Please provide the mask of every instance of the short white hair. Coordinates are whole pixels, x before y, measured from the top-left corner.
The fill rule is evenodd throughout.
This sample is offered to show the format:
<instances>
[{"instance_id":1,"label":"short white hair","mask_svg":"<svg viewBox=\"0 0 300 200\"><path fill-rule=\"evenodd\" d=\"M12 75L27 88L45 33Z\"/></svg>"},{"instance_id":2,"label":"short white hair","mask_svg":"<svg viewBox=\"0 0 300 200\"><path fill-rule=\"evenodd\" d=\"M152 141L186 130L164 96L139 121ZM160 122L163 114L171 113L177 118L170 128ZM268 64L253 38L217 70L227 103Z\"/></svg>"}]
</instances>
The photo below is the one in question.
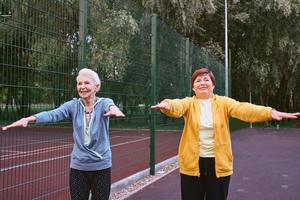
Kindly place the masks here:
<instances>
[{"instance_id":1,"label":"short white hair","mask_svg":"<svg viewBox=\"0 0 300 200\"><path fill-rule=\"evenodd\" d=\"M84 69L81 69L78 73L76 80L78 82L80 77L85 77L91 79L94 83L94 84L98 86L98 90L97 91L101 90L100 89L101 83L101 81L98 75L95 71L92 70L87 68L82 68Z\"/></svg>"}]
</instances>

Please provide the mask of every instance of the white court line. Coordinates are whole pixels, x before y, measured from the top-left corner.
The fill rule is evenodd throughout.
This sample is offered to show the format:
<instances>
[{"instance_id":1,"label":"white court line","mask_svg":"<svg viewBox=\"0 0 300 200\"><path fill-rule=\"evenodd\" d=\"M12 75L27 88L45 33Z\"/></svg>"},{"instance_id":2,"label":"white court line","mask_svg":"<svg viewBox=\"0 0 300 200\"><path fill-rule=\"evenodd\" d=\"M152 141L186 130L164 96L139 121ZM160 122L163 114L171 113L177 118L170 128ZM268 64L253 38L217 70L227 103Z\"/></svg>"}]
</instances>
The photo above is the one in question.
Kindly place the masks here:
<instances>
[{"instance_id":1,"label":"white court line","mask_svg":"<svg viewBox=\"0 0 300 200\"><path fill-rule=\"evenodd\" d=\"M44 198L55 194L63 191L67 191L70 189L67 187L65 187L54 191L43 194L32 199L33 200L43 199Z\"/></svg>"},{"instance_id":2,"label":"white court line","mask_svg":"<svg viewBox=\"0 0 300 200\"><path fill-rule=\"evenodd\" d=\"M111 147L115 147L123 145L132 143L141 141L146 140L147 140L151 137L148 137L144 138L136 140L125 142L113 145L111 145Z\"/></svg>"},{"instance_id":3,"label":"white court line","mask_svg":"<svg viewBox=\"0 0 300 200\"><path fill-rule=\"evenodd\" d=\"M0 191L1 192L14 189L20 187L24 186L25 185L32 184L34 183L43 181L43 180L52 178L56 176L60 176L59 175L63 176L68 172L61 172L57 173L52 173L52 174L48 176L44 176L40 178L38 178L28 181L13 185L7 186L9 187L1 188Z\"/></svg>"},{"instance_id":4,"label":"white court line","mask_svg":"<svg viewBox=\"0 0 300 200\"><path fill-rule=\"evenodd\" d=\"M144 138L146 137L140 136L113 136L115 137L128 138Z\"/></svg>"},{"instance_id":5,"label":"white court line","mask_svg":"<svg viewBox=\"0 0 300 200\"><path fill-rule=\"evenodd\" d=\"M41 153L47 153L49 152L58 150L66 148L71 147L74 145L72 144L68 144L64 145L61 145L53 147L50 147L39 149L34 150L21 153L21 152L13 154L9 154L3 155L0 156L1 160L0 158L1 161L4 160L10 159L23 157L28 156L37 155Z\"/></svg>"},{"instance_id":6,"label":"white court line","mask_svg":"<svg viewBox=\"0 0 300 200\"><path fill-rule=\"evenodd\" d=\"M109 138L111 139L118 138L122 136L113 136L111 137Z\"/></svg>"},{"instance_id":7,"label":"white court line","mask_svg":"<svg viewBox=\"0 0 300 200\"><path fill-rule=\"evenodd\" d=\"M14 148L26 146L38 144L49 143L55 142L63 140L66 140L64 139L59 139L55 140L47 140L45 141L33 140L30 141L37 141L35 142L34 142L22 144L10 146L4 146L0 147L0 149ZM14 140L17 141L19 140ZM24 141L23 139L22 141Z\"/></svg>"},{"instance_id":8,"label":"white court line","mask_svg":"<svg viewBox=\"0 0 300 200\"><path fill-rule=\"evenodd\" d=\"M11 166L11 167L2 168L1 167L0 172L3 172L9 170L23 167L31 165L38 164L51 161L60 159L65 158L71 156L69 155L63 155L65 156L56 157L42 160L34 161L35 162L26 163L18 165Z\"/></svg>"},{"instance_id":9,"label":"white court line","mask_svg":"<svg viewBox=\"0 0 300 200\"><path fill-rule=\"evenodd\" d=\"M0 150L0 152L4 152L15 153L26 153L22 151L8 150ZM0 156L1 158L3 155Z\"/></svg>"},{"instance_id":10,"label":"white court line","mask_svg":"<svg viewBox=\"0 0 300 200\"><path fill-rule=\"evenodd\" d=\"M3 160L17 158L24 157L28 155L30 156L35 155L42 153L46 153L48 152L62 149L66 147L66 148L71 147L74 145L72 144L66 144L68 145L63 145L47 148L39 149L25 152L19 151L14 151L17 153L2 155L0 156L0 160ZM113 147L122 145L127 144L134 142L137 142L149 139L149 137L145 137L147 138L143 138L136 140L126 142L117 144L115 145L110 145ZM121 136L114 136L114 138L119 137L123 137Z\"/></svg>"},{"instance_id":11,"label":"white court line","mask_svg":"<svg viewBox=\"0 0 300 200\"><path fill-rule=\"evenodd\" d=\"M52 158L40 160L28 163L20 164L21 165L16 165L4 168L0 168L0 172L4 172L5 171L10 170L27 166L37 164L43 163L51 161L65 158L70 157L70 153L69 155L66 155ZM141 141L146 140L147 140L151 137L147 137L145 138L144 138L136 140L125 142L117 144L111 145L111 148L119 146L124 145ZM39 150L35 150L33 151L37 151ZM63 146L65 146L64 144ZM45 149L47 149L46 147ZM36 154L38 154L37 152Z\"/></svg>"}]
</instances>

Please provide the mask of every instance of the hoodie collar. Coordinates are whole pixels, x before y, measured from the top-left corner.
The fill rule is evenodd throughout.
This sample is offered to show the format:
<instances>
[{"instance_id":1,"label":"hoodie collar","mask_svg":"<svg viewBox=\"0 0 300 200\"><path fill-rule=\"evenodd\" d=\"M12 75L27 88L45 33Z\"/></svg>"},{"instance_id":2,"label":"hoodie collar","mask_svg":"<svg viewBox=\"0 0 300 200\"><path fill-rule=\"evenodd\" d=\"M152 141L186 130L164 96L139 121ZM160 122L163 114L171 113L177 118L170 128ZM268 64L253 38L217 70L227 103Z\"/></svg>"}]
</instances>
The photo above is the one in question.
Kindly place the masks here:
<instances>
[{"instance_id":1,"label":"hoodie collar","mask_svg":"<svg viewBox=\"0 0 300 200\"><path fill-rule=\"evenodd\" d=\"M103 98L96 97L96 101L93 106L94 108L95 106L95 105L99 103L102 99ZM84 108L84 106L83 99L81 98L79 98L79 101L82 107Z\"/></svg>"}]
</instances>

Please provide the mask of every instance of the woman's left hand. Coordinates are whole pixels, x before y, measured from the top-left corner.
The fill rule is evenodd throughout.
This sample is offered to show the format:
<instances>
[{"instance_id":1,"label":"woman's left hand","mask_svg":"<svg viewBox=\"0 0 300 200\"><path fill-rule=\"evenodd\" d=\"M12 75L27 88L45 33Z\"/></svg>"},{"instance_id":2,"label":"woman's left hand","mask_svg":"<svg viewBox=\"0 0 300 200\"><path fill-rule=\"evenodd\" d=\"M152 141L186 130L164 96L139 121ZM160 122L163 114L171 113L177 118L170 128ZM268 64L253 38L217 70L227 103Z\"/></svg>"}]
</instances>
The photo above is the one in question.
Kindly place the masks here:
<instances>
[{"instance_id":1,"label":"woman's left hand","mask_svg":"<svg viewBox=\"0 0 300 200\"><path fill-rule=\"evenodd\" d=\"M112 116L121 117L125 117L125 116L120 110L117 106L110 106L109 111L103 115L106 116L110 117Z\"/></svg>"},{"instance_id":2,"label":"woman's left hand","mask_svg":"<svg viewBox=\"0 0 300 200\"><path fill-rule=\"evenodd\" d=\"M300 117L300 113L299 112L295 113L291 113L281 112L274 109L273 109L271 113L272 117L272 119L276 120L280 120L279 121L283 119L284 118L296 119L296 118Z\"/></svg>"}]
</instances>

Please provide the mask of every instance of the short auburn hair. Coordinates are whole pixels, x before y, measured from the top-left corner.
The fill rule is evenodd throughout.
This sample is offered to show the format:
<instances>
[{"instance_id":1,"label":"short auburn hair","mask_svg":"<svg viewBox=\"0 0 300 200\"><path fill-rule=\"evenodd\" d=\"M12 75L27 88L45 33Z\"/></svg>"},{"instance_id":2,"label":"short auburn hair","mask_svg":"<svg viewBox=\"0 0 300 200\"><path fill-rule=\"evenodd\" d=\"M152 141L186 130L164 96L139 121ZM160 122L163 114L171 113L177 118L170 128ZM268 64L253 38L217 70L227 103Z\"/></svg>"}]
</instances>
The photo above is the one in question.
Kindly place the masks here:
<instances>
[{"instance_id":1,"label":"short auburn hair","mask_svg":"<svg viewBox=\"0 0 300 200\"><path fill-rule=\"evenodd\" d=\"M197 69L193 74L191 80L191 86L193 87L194 82L197 77L200 76L205 75L209 75L210 79L211 79L214 86L216 85L216 81L214 76L212 72L207 68L203 67L204 68Z\"/></svg>"}]
</instances>

